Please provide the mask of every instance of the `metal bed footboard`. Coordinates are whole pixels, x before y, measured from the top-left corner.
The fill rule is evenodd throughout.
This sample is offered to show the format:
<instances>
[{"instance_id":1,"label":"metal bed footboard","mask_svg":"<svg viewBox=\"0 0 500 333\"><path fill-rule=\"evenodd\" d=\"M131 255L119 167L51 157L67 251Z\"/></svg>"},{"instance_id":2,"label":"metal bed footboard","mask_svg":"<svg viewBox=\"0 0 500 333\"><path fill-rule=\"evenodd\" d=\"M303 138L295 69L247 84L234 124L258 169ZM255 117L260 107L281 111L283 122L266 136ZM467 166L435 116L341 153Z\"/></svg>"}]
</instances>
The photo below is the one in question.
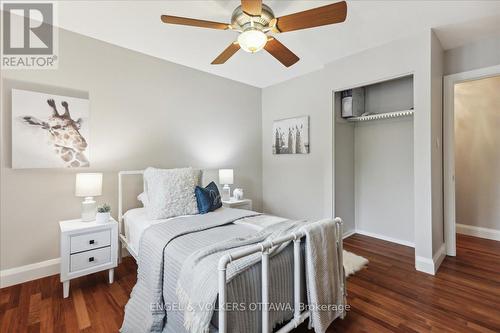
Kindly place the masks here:
<instances>
[{"instance_id":1,"label":"metal bed footboard","mask_svg":"<svg viewBox=\"0 0 500 333\"><path fill-rule=\"evenodd\" d=\"M275 246L286 242L293 241L294 253L294 316L289 322L278 330L277 333L285 333L289 332L301 324L309 317L309 311L301 311L301 272L302 268L301 247L301 241L305 235L304 231L299 231L272 241L266 241L245 249L233 252L222 257L219 261L218 267L219 273L218 281L219 287L219 309L218 313L219 317L218 324L219 333L228 333L226 307L227 299L226 286L227 288L226 273L227 267L231 261L236 260L261 251L262 283L261 287L262 295L261 307L262 325L261 333L269 333L271 329L269 319L269 249ZM339 308L341 308L341 318L345 317L346 292L345 281L345 276L343 266L343 221L338 217L334 219L336 230L336 235L338 266L340 281L339 291L341 294Z\"/></svg>"}]
</instances>

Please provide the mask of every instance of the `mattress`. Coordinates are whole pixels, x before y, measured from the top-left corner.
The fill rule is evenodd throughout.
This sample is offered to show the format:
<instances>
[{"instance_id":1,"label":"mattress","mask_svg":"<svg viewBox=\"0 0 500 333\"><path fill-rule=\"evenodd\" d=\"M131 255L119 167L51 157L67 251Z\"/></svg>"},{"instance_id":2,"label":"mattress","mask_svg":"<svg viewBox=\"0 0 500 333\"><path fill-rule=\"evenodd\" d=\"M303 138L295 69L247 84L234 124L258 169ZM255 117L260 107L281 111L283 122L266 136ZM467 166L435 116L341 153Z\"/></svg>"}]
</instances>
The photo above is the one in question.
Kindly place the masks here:
<instances>
[{"instance_id":1,"label":"mattress","mask_svg":"<svg viewBox=\"0 0 500 333\"><path fill-rule=\"evenodd\" d=\"M129 243L129 245L134 252L138 254L139 252L139 247L140 239L144 231L150 226L154 224L163 222L169 219L158 220L154 220L148 219L147 212L145 208L136 208L127 211L123 216L125 235Z\"/></svg>"}]
</instances>

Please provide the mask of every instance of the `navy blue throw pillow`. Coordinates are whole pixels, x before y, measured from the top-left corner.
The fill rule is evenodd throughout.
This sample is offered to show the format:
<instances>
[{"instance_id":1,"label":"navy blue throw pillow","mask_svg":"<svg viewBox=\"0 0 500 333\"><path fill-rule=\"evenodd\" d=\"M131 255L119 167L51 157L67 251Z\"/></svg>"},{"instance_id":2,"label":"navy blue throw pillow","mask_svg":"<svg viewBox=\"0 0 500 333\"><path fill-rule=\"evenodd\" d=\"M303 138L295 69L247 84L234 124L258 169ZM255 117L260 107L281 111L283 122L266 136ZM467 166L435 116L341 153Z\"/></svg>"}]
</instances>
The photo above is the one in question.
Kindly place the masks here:
<instances>
[{"instance_id":1,"label":"navy blue throw pillow","mask_svg":"<svg viewBox=\"0 0 500 333\"><path fill-rule=\"evenodd\" d=\"M200 214L204 214L219 208L222 206L221 197L216 184L213 181L204 188L196 185L195 192L198 209Z\"/></svg>"}]
</instances>

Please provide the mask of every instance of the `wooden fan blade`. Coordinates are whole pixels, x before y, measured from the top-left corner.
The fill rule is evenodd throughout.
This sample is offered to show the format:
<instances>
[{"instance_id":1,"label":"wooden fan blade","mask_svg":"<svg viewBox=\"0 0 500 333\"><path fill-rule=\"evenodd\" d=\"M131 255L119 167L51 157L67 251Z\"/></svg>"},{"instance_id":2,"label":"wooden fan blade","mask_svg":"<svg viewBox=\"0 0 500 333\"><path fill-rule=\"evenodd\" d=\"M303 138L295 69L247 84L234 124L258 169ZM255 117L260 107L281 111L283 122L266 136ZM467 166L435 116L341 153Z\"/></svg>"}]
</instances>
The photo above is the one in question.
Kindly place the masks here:
<instances>
[{"instance_id":1,"label":"wooden fan blade","mask_svg":"<svg viewBox=\"0 0 500 333\"><path fill-rule=\"evenodd\" d=\"M285 32L303 29L338 23L345 21L347 14L347 5L345 1L344 1L316 8L284 16L277 18L275 26L279 32Z\"/></svg>"},{"instance_id":2,"label":"wooden fan blade","mask_svg":"<svg viewBox=\"0 0 500 333\"><path fill-rule=\"evenodd\" d=\"M217 58L213 60L211 64L214 65L223 64L231 57L240 49L240 45L236 42L234 42L228 46Z\"/></svg>"},{"instance_id":3,"label":"wooden fan blade","mask_svg":"<svg viewBox=\"0 0 500 333\"><path fill-rule=\"evenodd\" d=\"M215 22L195 19L168 15L161 15L161 19L164 23L171 24L183 25L214 29L225 30L230 28L230 25L225 23Z\"/></svg>"},{"instance_id":4,"label":"wooden fan blade","mask_svg":"<svg viewBox=\"0 0 500 333\"><path fill-rule=\"evenodd\" d=\"M285 66L289 67L299 61L299 57L297 56L285 46L275 38L271 36L268 40L264 48L268 52Z\"/></svg>"},{"instance_id":5,"label":"wooden fan blade","mask_svg":"<svg viewBox=\"0 0 500 333\"><path fill-rule=\"evenodd\" d=\"M247 14L251 16L260 16L262 11L262 0L241 0L241 2L242 10Z\"/></svg>"}]
</instances>

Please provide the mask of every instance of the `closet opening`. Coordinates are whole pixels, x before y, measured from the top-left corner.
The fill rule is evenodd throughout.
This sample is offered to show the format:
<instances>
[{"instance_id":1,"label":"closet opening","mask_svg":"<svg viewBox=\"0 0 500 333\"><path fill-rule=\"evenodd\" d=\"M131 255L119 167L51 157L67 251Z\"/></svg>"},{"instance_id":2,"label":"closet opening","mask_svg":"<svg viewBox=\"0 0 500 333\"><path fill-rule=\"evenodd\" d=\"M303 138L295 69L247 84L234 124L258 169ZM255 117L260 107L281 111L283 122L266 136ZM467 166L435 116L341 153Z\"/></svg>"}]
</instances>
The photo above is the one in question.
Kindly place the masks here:
<instances>
[{"instance_id":1,"label":"closet opening","mask_svg":"<svg viewBox=\"0 0 500 333\"><path fill-rule=\"evenodd\" d=\"M397 78L362 86L358 86L333 92L334 112L333 124L334 130L334 189L333 210L335 215L343 218L346 231L365 235L408 246L414 247L414 148L413 113L419 111L414 109L414 79L412 74Z\"/></svg>"}]
</instances>

